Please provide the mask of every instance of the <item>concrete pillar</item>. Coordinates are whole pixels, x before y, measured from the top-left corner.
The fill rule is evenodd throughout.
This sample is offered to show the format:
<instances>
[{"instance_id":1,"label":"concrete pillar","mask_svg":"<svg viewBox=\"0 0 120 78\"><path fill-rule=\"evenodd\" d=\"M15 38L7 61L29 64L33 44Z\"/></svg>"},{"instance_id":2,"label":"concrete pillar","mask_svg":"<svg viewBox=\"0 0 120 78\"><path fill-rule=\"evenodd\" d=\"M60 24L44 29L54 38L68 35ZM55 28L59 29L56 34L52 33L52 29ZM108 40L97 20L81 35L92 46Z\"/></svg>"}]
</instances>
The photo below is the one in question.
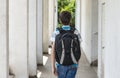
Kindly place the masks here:
<instances>
[{"instance_id":1,"label":"concrete pillar","mask_svg":"<svg viewBox=\"0 0 120 78\"><path fill-rule=\"evenodd\" d=\"M49 13L49 18L48 18L49 19L49 39L50 39L51 35L53 33L54 30L54 0L49 0L49 12L48 13ZM49 41L50 41L50 40Z\"/></svg>"},{"instance_id":2,"label":"concrete pillar","mask_svg":"<svg viewBox=\"0 0 120 78\"><path fill-rule=\"evenodd\" d=\"M15 78L28 78L28 19L27 21L28 17L28 0L9 0L9 47L10 53L9 55L10 67L12 71L12 72L15 76Z\"/></svg>"},{"instance_id":3,"label":"concrete pillar","mask_svg":"<svg viewBox=\"0 0 120 78\"><path fill-rule=\"evenodd\" d=\"M99 11L98 16L99 20L98 18L98 78L104 78L104 57L105 49L104 51L105 47L104 49L105 45L105 8L104 3L106 3L102 0L99 0L98 4L99 2L98 9Z\"/></svg>"},{"instance_id":4,"label":"concrete pillar","mask_svg":"<svg viewBox=\"0 0 120 78\"><path fill-rule=\"evenodd\" d=\"M92 14L91 19L91 61L93 62L98 59L98 0L92 0L91 3L92 1L91 10L91 16Z\"/></svg>"},{"instance_id":5,"label":"concrete pillar","mask_svg":"<svg viewBox=\"0 0 120 78\"><path fill-rule=\"evenodd\" d=\"M76 4L75 7L76 5L75 18L75 26L80 33L81 29L81 0L76 0Z\"/></svg>"},{"instance_id":6,"label":"concrete pillar","mask_svg":"<svg viewBox=\"0 0 120 78\"><path fill-rule=\"evenodd\" d=\"M48 4L48 0L43 0L43 5L44 3L43 8L43 13L44 11L43 16L43 51L44 53L48 53L48 47L49 35L48 37L49 33L49 28L48 30L49 26L48 22L49 24L48 19L48 12L49 14L48 9L49 5Z\"/></svg>"},{"instance_id":7,"label":"concrete pillar","mask_svg":"<svg viewBox=\"0 0 120 78\"><path fill-rule=\"evenodd\" d=\"M120 31L120 10L118 10L120 7L120 0L104 0L104 4L103 2L104 8L104 30L105 38L104 42L105 40L104 47L104 69L105 67L104 72L104 78L120 78L120 33L119 35Z\"/></svg>"},{"instance_id":8,"label":"concrete pillar","mask_svg":"<svg viewBox=\"0 0 120 78\"><path fill-rule=\"evenodd\" d=\"M91 62L91 33L92 29L91 22L91 0L81 0L81 32L82 40L83 40L81 44L84 52L85 52L85 54L90 64Z\"/></svg>"},{"instance_id":9,"label":"concrete pillar","mask_svg":"<svg viewBox=\"0 0 120 78\"><path fill-rule=\"evenodd\" d=\"M98 33L99 31L98 38L98 42L99 40L98 45L98 78L102 78L101 75L102 74L101 69L102 69L101 64L102 66L101 61L102 63L102 57L101 59L102 55L101 51L102 52L101 46L102 46L101 42L102 44L101 39L101 33L102 35L101 31L102 33L101 28L101 21L102 23L101 18L102 20L101 15L101 4L99 0L99 20L98 24L99 22L98 30L99 28Z\"/></svg>"},{"instance_id":10,"label":"concrete pillar","mask_svg":"<svg viewBox=\"0 0 120 78\"><path fill-rule=\"evenodd\" d=\"M28 18L29 22L28 25L29 23L28 27L29 25L29 75L31 76L35 76L37 73L37 53L36 55L37 51L37 47L36 49L37 45L36 40L36 33L37 35L36 30L37 24L36 20L37 22L36 17L37 19L36 15L36 11L37 13L36 8L37 8L36 5L37 7L36 2L38 0L29 0L29 20Z\"/></svg>"},{"instance_id":11,"label":"concrete pillar","mask_svg":"<svg viewBox=\"0 0 120 78\"><path fill-rule=\"evenodd\" d=\"M54 13L54 28L56 29L58 26L58 0L53 0L54 2L54 9L53 7L54 11L53 10Z\"/></svg>"},{"instance_id":12,"label":"concrete pillar","mask_svg":"<svg viewBox=\"0 0 120 78\"><path fill-rule=\"evenodd\" d=\"M43 32L43 0L37 0L37 63L39 64L43 64L43 48L42 44L43 40L42 37L43 39L43 34L42 36Z\"/></svg>"},{"instance_id":13,"label":"concrete pillar","mask_svg":"<svg viewBox=\"0 0 120 78\"><path fill-rule=\"evenodd\" d=\"M3 78L8 78L8 13L7 15L8 11L7 0L0 0L0 77Z\"/></svg>"}]
</instances>

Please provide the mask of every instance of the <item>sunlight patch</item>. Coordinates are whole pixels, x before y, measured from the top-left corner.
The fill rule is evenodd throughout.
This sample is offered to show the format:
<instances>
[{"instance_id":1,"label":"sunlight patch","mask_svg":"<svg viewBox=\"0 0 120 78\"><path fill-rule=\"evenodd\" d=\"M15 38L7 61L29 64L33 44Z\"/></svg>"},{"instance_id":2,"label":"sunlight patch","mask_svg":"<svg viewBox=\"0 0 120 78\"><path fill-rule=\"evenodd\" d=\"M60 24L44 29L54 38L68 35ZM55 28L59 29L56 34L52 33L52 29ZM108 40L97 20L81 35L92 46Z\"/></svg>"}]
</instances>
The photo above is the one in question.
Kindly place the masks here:
<instances>
[{"instance_id":1,"label":"sunlight patch","mask_svg":"<svg viewBox=\"0 0 120 78\"><path fill-rule=\"evenodd\" d=\"M43 64L44 66L47 62L48 58L47 56L43 56Z\"/></svg>"},{"instance_id":2,"label":"sunlight patch","mask_svg":"<svg viewBox=\"0 0 120 78\"><path fill-rule=\"evenodd\" d=\"M42 73L41 71L37 71L37 78L40 78Z\"/></svg>"}]
</instances>

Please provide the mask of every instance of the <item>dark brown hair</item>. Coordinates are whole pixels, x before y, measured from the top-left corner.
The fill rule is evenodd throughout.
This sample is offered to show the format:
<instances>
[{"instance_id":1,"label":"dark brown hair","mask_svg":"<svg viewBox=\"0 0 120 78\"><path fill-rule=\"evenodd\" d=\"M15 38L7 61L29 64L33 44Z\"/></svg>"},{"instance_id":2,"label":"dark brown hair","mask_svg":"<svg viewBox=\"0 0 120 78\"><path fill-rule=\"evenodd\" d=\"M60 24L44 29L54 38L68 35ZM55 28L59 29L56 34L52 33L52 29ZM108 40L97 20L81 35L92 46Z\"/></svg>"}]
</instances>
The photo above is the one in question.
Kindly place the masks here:
<instances>
[{"instance_id":1,"label":"dark brown hair","mask_svg":"<svg viewBox=\"0 0 120 78\"><path fill-rule=\"evenodd\" d=\"M71 13L67 11L62 11L59 16L59 18L62 24L65 25L69 25L70 23L71 17Z\"/></svg>"}]
</instances>

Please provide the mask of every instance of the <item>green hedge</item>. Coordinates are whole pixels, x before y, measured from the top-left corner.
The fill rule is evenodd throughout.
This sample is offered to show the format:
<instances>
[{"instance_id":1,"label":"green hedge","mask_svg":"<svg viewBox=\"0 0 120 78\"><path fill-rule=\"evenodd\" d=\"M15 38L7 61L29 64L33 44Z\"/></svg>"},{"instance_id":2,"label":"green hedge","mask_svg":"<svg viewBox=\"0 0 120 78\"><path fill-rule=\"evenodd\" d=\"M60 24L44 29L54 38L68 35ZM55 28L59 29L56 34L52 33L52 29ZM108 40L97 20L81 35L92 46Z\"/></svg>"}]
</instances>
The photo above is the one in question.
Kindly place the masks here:
<instances>
[{"instance_id":1,"label":"green hedge","mask_svg":"<svg viewBox=\"0 0 120 78\"><path fill-rule=\"evenodd\" d=\"M72 17L71 24L70 22L71 26L75 26L75 0L58 0L58 16L60 12L63 11L67 11L71 12ZM59 19L58 20L58 25L60 28L61 25Z\"/></svg>"}]
</instances>

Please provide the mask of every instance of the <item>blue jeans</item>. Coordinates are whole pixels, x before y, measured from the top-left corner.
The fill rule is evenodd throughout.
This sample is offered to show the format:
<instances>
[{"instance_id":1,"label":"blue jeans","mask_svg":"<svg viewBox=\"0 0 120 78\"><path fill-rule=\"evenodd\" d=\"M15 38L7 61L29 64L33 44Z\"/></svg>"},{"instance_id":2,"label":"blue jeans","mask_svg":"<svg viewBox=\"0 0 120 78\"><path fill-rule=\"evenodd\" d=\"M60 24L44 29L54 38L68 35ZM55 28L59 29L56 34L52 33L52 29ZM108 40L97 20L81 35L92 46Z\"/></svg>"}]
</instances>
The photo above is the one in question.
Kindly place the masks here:
<instances>
[{"instance_id":1,"label":"blue jeans","mask_svg":"<svg viewBox=\"0 0 120 78\"><path fill-rule=\"evenodd\" d=\"M75 78L76 73L77 71L77 67L72 65L68 66L64 66L60 65L58 67L57 65L57 70L58 78Z\"/></svg>"}]
</instances>

